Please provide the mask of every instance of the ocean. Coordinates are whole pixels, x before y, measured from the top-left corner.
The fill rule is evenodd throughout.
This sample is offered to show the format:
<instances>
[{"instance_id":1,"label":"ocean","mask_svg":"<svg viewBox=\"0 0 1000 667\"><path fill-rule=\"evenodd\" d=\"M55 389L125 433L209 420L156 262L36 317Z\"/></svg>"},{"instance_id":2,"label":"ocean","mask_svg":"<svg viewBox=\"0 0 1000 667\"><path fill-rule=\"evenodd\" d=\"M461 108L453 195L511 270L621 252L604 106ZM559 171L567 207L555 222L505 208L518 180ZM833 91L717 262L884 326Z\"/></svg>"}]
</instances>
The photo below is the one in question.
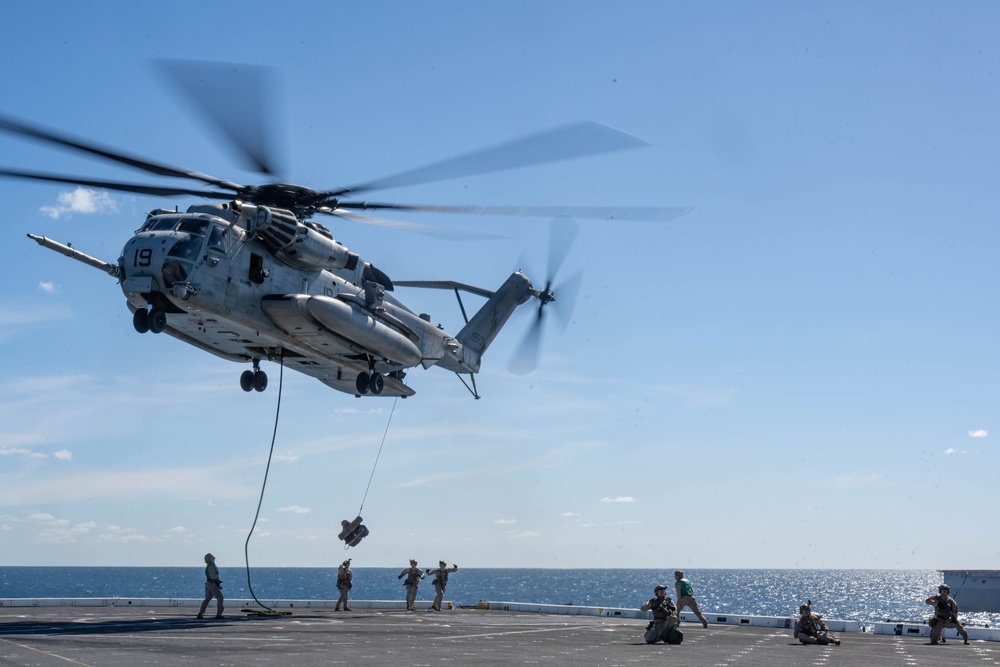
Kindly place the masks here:
<instances>
[{"instance_id":1,"label":"ocean","mask_svg":"<svg viewBox=\"0 0 1000 667\"><path fill-rule=\"evenodd\" d=\"M930 608L922 600L935 593L942 578L937 570L687 569L702 612L774 616L794 616L800 603L811 599L814 611L832 619L856 620L863 626L886 620L920 621L928 616ZM636 608L652 596L653 585L664 582L673 597L673 571L652 569L515 569L462 568L450 576L446 598L458 605L472 605L481 600L610 607ZM204 567L0 567L0 599L57 597L200 598L203 593ZM250 569L250 586L260 600L287 599L337 599L336 568L260 568ZM397 576L402 568L354 568L353 599L377 600L402 599L405 591ZM251 598L245 567L219 567L226 597ZM1000 624L1000 613L960 613L963 623L996 627ZM418 600L434 598L429 579L420 585Z\"/></svg>"}]
</instances>

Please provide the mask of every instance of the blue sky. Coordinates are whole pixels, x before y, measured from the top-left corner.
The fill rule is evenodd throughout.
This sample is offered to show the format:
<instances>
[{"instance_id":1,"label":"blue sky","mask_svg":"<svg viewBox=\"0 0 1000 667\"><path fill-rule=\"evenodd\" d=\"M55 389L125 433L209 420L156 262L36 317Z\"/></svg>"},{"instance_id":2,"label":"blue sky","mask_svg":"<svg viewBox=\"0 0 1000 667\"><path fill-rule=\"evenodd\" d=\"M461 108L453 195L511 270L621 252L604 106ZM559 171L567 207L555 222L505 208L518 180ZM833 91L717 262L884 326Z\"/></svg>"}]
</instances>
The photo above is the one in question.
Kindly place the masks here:
<instances>
[{"instance_id":1,"label":"blue sky","mask_svg":"<svg viewBox=\"0 0 1000 667\"><path fill-rule=\"evenodd\" d=\"M691 206L695 210L671 223L584 221L570 263L585 270L580 298L567 332L549 331L539 370L522 378L505 367L531 318L516 317L487 353L475 402L454 376L437 369L409 374L417 395L405 401L355 399L291 372L286 373L274 462L249 557L256 566L333 566L341 560L340 520L356 516L384 432L387 439L362 513L372 535L350 554L358 567L444 560L469 567L991 567L1000 555L1000 539L982 519L996 504L998 370L996 155L1000 154L999 7L992 2L772 3L553 2L321 3L178 3L162 6L126 2L4 4L0 112L153 159L242 182L257 183L154 74L157 57L273 65L278 82L272 106L286 181L323 188L369 180L573 121L596 120L649 141L649 148L378 193L382 200L458 204ZM192 204L197 198L155 199L4 180L0 310L0 565L197 565L209 549L226 565L239 565L263 477L277 399L278 367L263 395L241 392L238 367L163 336L137 335L114 279L34 245L25 234L48 235L111 262L152 207ZM496 233L500 240L455 242L344 222L333 235L396 279L451 279L495 289L518 264L544 267L547 219L422 216L413 221ZM0 135L0 166L126 180L145 180L119 167ZM451 295L400 289L399 297L453 331L462 319Z\"/></svg>"}]
</instances>

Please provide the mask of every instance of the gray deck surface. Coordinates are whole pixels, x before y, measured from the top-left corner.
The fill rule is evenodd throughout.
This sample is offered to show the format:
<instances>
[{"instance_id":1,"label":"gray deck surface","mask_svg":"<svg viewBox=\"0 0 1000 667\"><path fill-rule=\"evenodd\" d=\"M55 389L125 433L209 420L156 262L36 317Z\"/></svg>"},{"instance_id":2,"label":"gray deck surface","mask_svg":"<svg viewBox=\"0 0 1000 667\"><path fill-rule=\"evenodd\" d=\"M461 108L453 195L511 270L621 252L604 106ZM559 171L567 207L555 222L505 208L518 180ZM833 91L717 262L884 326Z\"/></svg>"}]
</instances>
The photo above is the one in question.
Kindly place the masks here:
<instances>
[{"instance_id":1,"label":"gray deck surface","mask_svg":"<svg viewBox=\"0 0 1000 667\"><path fill-rule=\"evenodd\" d=\"M324 665L650 665L730 667L747 666L921 666L1000 665L1000 643L975 641L967 647L958 642L935 646L923 638L846 633L841 647L802 646L793 640L788 630L720 625L682 624L685 637L683 645L646 645L641 637L645 622L597 617L467 610L437 612L301 610L288 617L249 617L236 609L227 609L226 619L193 619L193 610L182 608L130 608L0 607L0 665L123 667L139 665L281 665L308 667Z\"/></svg>"}]
</instances>

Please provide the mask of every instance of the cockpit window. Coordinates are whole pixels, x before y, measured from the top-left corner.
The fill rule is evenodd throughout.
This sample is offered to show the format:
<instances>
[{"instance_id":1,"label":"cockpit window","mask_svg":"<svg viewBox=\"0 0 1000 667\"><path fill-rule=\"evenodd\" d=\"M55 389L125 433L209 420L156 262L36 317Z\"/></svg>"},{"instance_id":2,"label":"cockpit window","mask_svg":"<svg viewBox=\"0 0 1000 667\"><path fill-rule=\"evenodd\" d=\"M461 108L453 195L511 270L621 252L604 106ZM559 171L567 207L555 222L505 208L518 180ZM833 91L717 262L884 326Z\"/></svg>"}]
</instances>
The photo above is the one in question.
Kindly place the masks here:
<instances>
[{"instance_id":1,"label":"cockpit window","mask_svg":"<svg viewBox=\"0 0 1000 667\"><path fill-rule=\"evenodd\" d=\"M204 235L209 224L209 220L199 219L191 219L189 218L182 221L179 227L179 231L187 232L193 234Z\"/></svg>"},{"instance_id":2,"label":"cockpit window","mask_svg":"<svg viewBox=\"0 0 1000 667\"><path fill-rule=\"evenodd\" d=\"M165 218L156 221L150 226L149 230L154 231L163 231L172 230L176 226L177 222L176 218Z\"/></svg>"},{"instance_id":3,"label":"cockpit window","mask_svg":"<svg viewBox=\"0 0 1000 667\"><path fill-rule=\"evenodd\" d=\"M209 234L208 249L217 251L223 253L228 253L230 240L227 227L219 224L213 224Z\"/></svg>"}]
</instances>

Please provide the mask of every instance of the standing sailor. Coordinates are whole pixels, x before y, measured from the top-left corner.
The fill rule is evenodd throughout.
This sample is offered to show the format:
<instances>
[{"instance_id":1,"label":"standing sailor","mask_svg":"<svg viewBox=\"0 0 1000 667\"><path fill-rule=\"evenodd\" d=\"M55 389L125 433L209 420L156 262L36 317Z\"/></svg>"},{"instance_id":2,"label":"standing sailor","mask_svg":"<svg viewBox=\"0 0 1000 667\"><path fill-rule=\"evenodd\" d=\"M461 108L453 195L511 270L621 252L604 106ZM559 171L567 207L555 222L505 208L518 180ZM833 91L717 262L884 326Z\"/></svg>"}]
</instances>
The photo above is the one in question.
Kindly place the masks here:
<instances>
[{"instance_id":1,"label":"standing sailor","mask_svg":"<svg viewBox=\"0 0 1000 667\"><path fill-rule=\"evenodd\" d=\"M340 596L335 607L335 611L339 611L342 603L345 611L352 611L347 605L349 593L352 587L353 573L350 567L351 559L347 559L339 566L336 586L340 593Z\"/></svg>"},{"instance_id":2,"label":"standing sailor","mask_svg":"<svg viewBox=\"0 0 1000 667\"><path fill-rule=\"evenodd\" d=\"M693 588L690 581L684 577L684 572L679 570L674 572L675 584L675 590L677 598L676 606L678 615L685 606L690 607L692 611L701 622L706 629L708 626L708 621L702 614L693 595Z\"/></svg>"},{"instance_id":3,"label":"standing sailor","mask_svg":"<svg viewBox=\"0 0 1000 667\"><path fill-rule=\"evenodd\" d=\"M206 578L205 589L205 596L200 608L197 618L202 619L210 601L214 596L217 600L217 611L216 618L223 619L224 599L221 587L222 582L219 578L219 570L215 563L215 558L210 552L203 557L206 564L205 573Z\"/></svg>"},{"instance_id":4,"label":"standing sailor","mask_svg":"<svg viewBox=\"0 0 1000 667\"><path fill-rule=\"evenodd\" d=\"M418 589L419 580L424 578L424 573L417 565L416 559L410 559L410 566L402 571L397 578L401 579L405 576L404 586L406 587L406 609L409 611L415 611L413 605L415 601Z\"/></svg>"},{"instance_id":5,"label":"standing sailor","mask_svg":"<svg viewBox=\"0 0 1000 667\"><path fill-rule=\"evenodd\" d=\"M958 620L958 604L950 595L950 587L943 584L938 588L939 594L926 599L925 603L935 607L935 615L927 621L931 628L930 635L930 644L947 643L942 634L943 630L949 628L957 629L959 635L963 637L965 644L969 644L969 636L963 625Z\"/></svg>"},{"instance_id":6,"label":"standing sailor","mask_svg":"<svg viewBox=\"0 0 1000 667\"><path fill-rule=\"evenodd\" d=\"M451 568L447 568L446 560L439 561L439 567L435 569L427 569L426 574L435 576L431 583L434 585L436 594L431 608L436 611L441 611L442 600L447 586L449 573L453 573L459 568L454 563Z\"/></svg>"}]
</instances>

